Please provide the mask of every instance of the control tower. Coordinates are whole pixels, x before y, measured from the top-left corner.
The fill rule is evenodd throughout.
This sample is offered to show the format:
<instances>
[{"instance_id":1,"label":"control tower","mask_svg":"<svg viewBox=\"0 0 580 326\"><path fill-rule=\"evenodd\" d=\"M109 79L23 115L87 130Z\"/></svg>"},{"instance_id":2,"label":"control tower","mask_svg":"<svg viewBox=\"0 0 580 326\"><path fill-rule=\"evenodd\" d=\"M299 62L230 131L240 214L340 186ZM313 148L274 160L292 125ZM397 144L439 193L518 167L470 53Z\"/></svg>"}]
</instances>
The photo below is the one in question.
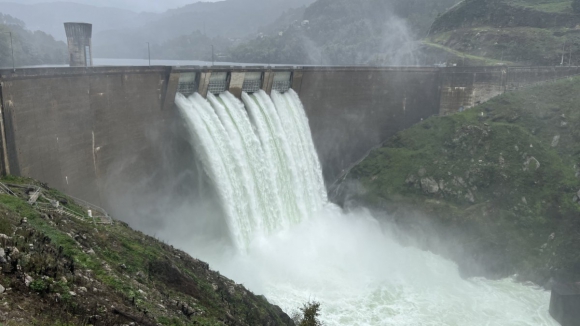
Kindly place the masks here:
<instances>
[{"instance_id":1,"label":"control tower","mask_svg":"<svg viewBox=\"0 0 580 326\"><path fill-rule=\"evenodd\" d=\"M92 36L92 24L84 23L64 23L67 38L70 61L70 67L89 67L93 65L92 46L91 40Z\"/></svg>"}]
</instances>

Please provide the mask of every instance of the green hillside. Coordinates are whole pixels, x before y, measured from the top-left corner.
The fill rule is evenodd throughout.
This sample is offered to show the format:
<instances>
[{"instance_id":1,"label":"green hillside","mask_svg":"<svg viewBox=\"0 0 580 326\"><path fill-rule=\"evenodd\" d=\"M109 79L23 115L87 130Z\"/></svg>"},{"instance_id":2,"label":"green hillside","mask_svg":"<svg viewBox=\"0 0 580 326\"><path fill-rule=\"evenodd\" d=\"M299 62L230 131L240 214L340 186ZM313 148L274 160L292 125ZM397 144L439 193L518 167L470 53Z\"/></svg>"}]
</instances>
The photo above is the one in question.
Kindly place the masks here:
<instances>
[{"instance_id":1,"label":"green hillside","mask_svg":"<svg viewBox=\"0 0 580 326\"><path fill-rule=\"evenodd\" d=\"M32 32L28 30L23 22L8 15L4 15L0 13L0 68L12 68L12 52L9 32L12 33L12 44L14 48L14 62L17 67L35 65L58 64L64 64L68 63L68 53L66 45L64 42L57 41L51 36L43 32L37 31Z\"/></svg>"},{"instance_id":2,"label":"green hillside","mask_svg":"<svg viewBox=\"0 0 580 326\"><path fill-rule=\"evenodd\" d=\"M154 325L293 325L292 320L279 308L268 303L264 297L254 295L242 286L222 276L205 263L191 257L184 252L130 228L124 223L113 220L111 224L99 224L110 220L88 218L86 210L66 196L35 181L9 176L0 180L0 304L0 325L119 325L123 324ZM33 198L37 188L40 194L34 206L28 203L29 198Z\"/></svg>"},{"instance_id":3,"label":"green hillside","mask_svg":"<svg viewBox=\"0 0 580 326\"><path fill-rule=\"evenodd\" d=\"M400 226L418 234L426 248L437 248L443 243L439 250L459 262L464 274L503 277L517 273L526 279L544 283L551 277L565 278L580 273L580 78L575 78L503 95L465 112L447 116L430 118L398 134L372 153L352 170L341 186L344 203L352 201L389 211Z\"/></svg>"}]
</instances>

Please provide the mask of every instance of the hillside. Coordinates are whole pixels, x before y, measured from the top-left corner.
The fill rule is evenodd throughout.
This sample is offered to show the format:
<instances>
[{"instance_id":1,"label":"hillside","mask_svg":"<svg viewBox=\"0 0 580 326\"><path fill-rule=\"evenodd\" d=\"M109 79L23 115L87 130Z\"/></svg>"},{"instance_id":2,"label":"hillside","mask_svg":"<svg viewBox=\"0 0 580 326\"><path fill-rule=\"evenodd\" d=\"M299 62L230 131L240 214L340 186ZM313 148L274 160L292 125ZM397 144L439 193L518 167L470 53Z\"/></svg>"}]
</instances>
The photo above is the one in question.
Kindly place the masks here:
<instances>
[{"instance_id":1,"label":"hillside","mask_svg":"<svg viewBox=\"0 0 580 326\"><path fill-rule=\"evenodd\" d=\"M517 273L523 279L545 284L550 278L575 279L580 276L580 104L580 78L574 78L503 95L465 112L447 116L430 118L398 134L372 153L353 169L339 188L337 200L345 206L363 204L382 210L387 210L395 221L423 241L420 245L457 260L464 275L482 275L490 277L503 277Z\"/></svg>"},{"instance_id":2,"label":"hillside","mask_svg":"<svg viewBox=\"0 0 580 326\"><path fill-rule=\"evenodd\" d=\"M438 18L432 26L426 41L431 44L464 54L502 61L509 61L524 65L579 65L580 59L580 14L574 12L571 5L571 1L563 0L465 0Z\"/></svg>"},{"instance_id":3,"label":"hillside","mask_svg":"<svg viewBox=\"0 0 580 326\"><path fill-rule=\"evenodd\" d=\"M269 304L264 297L254 295L243 287L211 270L207 264L191 257L184 252L130 228L124 223L113 220L113 224L98 224L109 220L88 218L86 210L61 193L34 181L11 176L1 179L0 214L0 323L11 325L117 325L121 324L162 325L293 325L292 320L277 307ZM37 203L31 206L26 200L34 197L36 189L40 190ZM7 185L14 195L3 186Z\"/></svg>"},{"instance_id":4,"label":"hillside","mask_svg":"<svg viewBox=\"0 0 580 326\"><path fill-rule=\"evenodd\" d=\"M215 2L197 2L180 8L169 10L161 14L157 14L153 20L141 25L123 29L113 28L107 31L96 33L94 37L94 57L103 57L142 58L146 57L146 49L145 42L158 45L168 42L177 42L177 38L197 33L201 33L210 38L218 37L229 40L228 46L248 35L255 35L259 27L273 22L286 10L309 4L314 0L228 0ZM194 53L178 57L180 59L202 59ZM222 51L228 48L219 46L215 50ZM193 50L194 45L182 45Z\"/></svg>"},{"instance_id":5,"label":"hillside","mask_svg":"<svg viewBox=\"0 0 580 326\"><path fill-rule=\"evenodd\" d=\"M0 12L13 16L23 21L31 30L39 30L51 35L58 40L67 42L63 22L84 22L93 23L93 34L95 35L102 31L113 29L119 29L139 26L153 19L157 15L150 13L143 13L139 14L133 11L107 7L103 7L67 2L58 1L54 2L50 2L31 4L25 4L10 2L0 2Z\"/></svg>"},{"instance_id":6,"label":"hillside","mask_svg":"<svg viewBox=\"0 0 580 326\"><path fill-rule=\"evenodd\" d=\"M457 0L416 0L412 1L394 0L385 1L369 0L341 1L331 0L318 0L309 6L302 12L289 12L278 21L294 20L284 28L279 25L273 26L277 29L237 46L231 50L232 60L242 62L265 62L299 64L320 64L335 65L376 64L381 65L414 64L418 61L414 54L414 41L426 34L432 21L442 12L457 2Z\"/></svg>"},{"instance_id":7,"label":"hillside","mask_svg":"<svg viewBox=\"0 0 580 326\"><path fill-rule=\"evenodd\" d=\"M14 49L14 60L17 67L33 65L54 64L64 64L68 63L68 52L65 42L56 41L52 36L40 31L32 31L28 30L24 22L10 16L0 13L0 67L5 68L12 67L12 50L11 46L10 33L12 33L12 45Z\"/></svg>"}]
</instances>

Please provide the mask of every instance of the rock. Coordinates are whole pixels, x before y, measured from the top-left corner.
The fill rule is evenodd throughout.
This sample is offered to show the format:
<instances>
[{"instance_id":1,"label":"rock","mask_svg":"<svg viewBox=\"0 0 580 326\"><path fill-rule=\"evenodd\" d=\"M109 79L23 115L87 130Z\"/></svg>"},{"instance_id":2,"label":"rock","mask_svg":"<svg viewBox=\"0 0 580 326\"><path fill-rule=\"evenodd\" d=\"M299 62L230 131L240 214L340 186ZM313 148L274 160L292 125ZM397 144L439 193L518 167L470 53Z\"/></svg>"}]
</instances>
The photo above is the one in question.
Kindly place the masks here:
<instances>
[{"instance_id":1,"label":"rock","mask_svg":"<svg viewBox=\"0 0 580 326\"><path fill-rule=\"evenodd\" d=\"M163 305L159 304L156 305L161 309L164 310L166 309Z\"/></svg>"},{"instance_id":2,"label":"rock","mask_svg":"<svg viewBox=\"0 0 580 326\"><path fill-rule=\"evenodd\" d=\"M79 293L84 293L88 292L87 288L85 287L79 287L78 290Z\"/></svg>"},{"instance_id":3,"label":"rock","mask_svg":"<svg viewBox=\"0 0 580 326\"><path fill-rule=\"evenodd\" d=\"M560 127L565 128L563 127L567 127L568 123L566 121L562 121L560 125Z\"/></svg>"},{"instance_id":4,"label":"rock","mask_svg":"<svg viewBox=\"0 0 580 326\"><path fill-rule=\"evenodd\" d=\"M10 256L11 258L15 258L19 257L20 253L18 249L16 247L12 247L11 249Z\"/></svg>"},{"instance_id":5,"label":"rock","mask_svg":"<svg viewBox=\"0 0 580 326\"><path fill-rule=\"evenodd\" d=\"M12 238L4 234L0 234L0 239L9 240Z\"/></svg>"},{"instance_id":6,"label":"rock","mask_svg":"<svg viewBox=\"0 0 580 326\"><path fill-rule=\"evenodd\" d=\"M90 255L94 255L95 253L95 252L92 248L90 249L86 252L86 253Z\"/></svg>"},{"instance_id":7,"label":"rock","mask_svg":"<svg viewBox=\"0 0 580 326\"><path fill-rule=\"evenodd\" d=\"M551 241L555 239L556 235L557 234L553 233L549 236L549 241Z\"/></svg>"},{"instance_id":8,"label":"rock","mask_svg":"<svg viewBox=\"0 0 580 326\"><path fill-rule=\"evenodd\" d=\"M125 270L126 268L127 270L127 266L125 264L121 264L120 267L121 268Z\"/></svg>"},{"instance_id":9,"label":"rock","mask_svg":"<svg viewBox=\"0 0 580 326\"><path fill-rule=\"evenodd\" d=\"M29 287L30 285L34 280L32 277L26 274L25 275L24 281L26 286Z\"/></svg>"},{"instance_id":10,"label":"rock","mask_svg":"<svg viewBox=\"0 0 580 326\"><path fill-rule=\"evenodd\" d=\"M139 278L145 278L145 274L141 271L139 271L136 273L136 277Z\"/></svg>"},{"instance_id":11,"label":"rock","mask_svg":"<svg viewBox=\"0 0 580 326\"><path fill-rule=\"evenodd\" d=\"M519 152L519 148L516 144L514 147L517 152Z\"/></svg>"},{"instance_id":12,"label":"rock","mask_svg":"<svg viewBox=\"0 0 580 326\"><path fill-rule=\"evenodd\" d=\"M77 295L76 292L72 291L69 291L69 295L75 297Z\"/></svg>"},{"instance_id":13,"label":"rock","mask_svg":"<svg viewBox=\"0 0 580 326\"><path fill-rule=\"evenodd\" d=\"M61 281L63 284L67 284L68 281L67 281L66 277L62 276L64 277L61 277Z\"/></svg>"},{"instance_id":14,"label":"rock","mask_svg":"<svg viewBox=\"0 0 580 326\"><path fill-rule=\"evenodd\" d=\"M421 179L421 187L425 193L426 192L432 194L439 192L439 186L437 182L432 178L425 178Z\"/></svg>"},{"instance_id":15,"label":"rock","mask_svg":"<svg viewBox=\"0 0 580 326\"><path fill-rule=\"evenodd\" d=\"M444 191L446 186L446 184L444 180L440 180L439 183L439 187L441 191Z\"/></svg>"},{"instance_id":16,"label":"rock","mask_svg":"<svg viewBox=\"0 0 580 326\"><path fill-rule=\"evenodd\" d=\"M553 147L557 147L559 143L560 139L560 135L555 135L553 139L551 145Z\"/></svg>"},{"instance_id":17,"label":"rock","mask_svg":"<svg viewBox=\"0 0 580 326\"><path fill-rule=\"evenodd\" d=\"M426 169L422 167L421 167L418 172L419 177L422 177L426 175Z\"/></svg>"},{"instance_id":18,"label":"rock","mask_svg":"<svg viewBox=\"0 0 580 326\"><path fill-rule=\"evenodd\" d=\"M25 217L21 220L21 224L25 224L29 222L28 221L26 217Z\"/></svg>"},{"instance_id":19,"label":"rock","mask_svg":"<svg viewBox=\"0 0 580 326\"><path fill-rule=\"evenodd\" d=\"M527 158L527 159L524 163L523 171L528 171L534 169L532 170L537 170L539 169L541 165L540 163L535 157L531 156Z\"/></svg>"},{"instance_id":20,"label":"rock","mask_svg":"<svg viewBox=\"0 0 580 326\"><path fill-rule=\"evenodd\" d=\"M528 204L527 199L524 197L522 197L522 201L526 206Z\"/></svg>"},{"instance_id":21,"label":"rock","mask_svg":"<svg viewBox=\"0 0 580 326\"><path fill-rule=\"evenodd\" d=\"M505 164L505 160L503 156L502 155L501 153L499 157L499 163L501 167L502 165L502 168Z\"/></svg>"},{"instance_id":22,"label":"rock","mask_svg":"<svg viewBox=\"0 0 580 326\"><path fill-rule=\"evenodd\" d=\"M470 190L466 193L465 198L471 203L475 203L475 198L472 192Z\"/></svg>"},{"instance_id":23,"label":"rock","mask_svg":"<svg viewBox=\"0 0 580 326\"><path fill-rule=\"evenodd\" d=\"M0 294L1 294L5 293L6 289L1 285L0 286Z\"/></svg>"},{"instance_id":24,"label":"rock","mask_svg":"<svg viewBox=\"0 0 580 326\"><path fill-rule=\"evenodd\" d=\"M466 187L466 184L463 178L461 177L454 177L454 178L452 182L454 186L459 187Z\"/></svg>"}]
</instances>

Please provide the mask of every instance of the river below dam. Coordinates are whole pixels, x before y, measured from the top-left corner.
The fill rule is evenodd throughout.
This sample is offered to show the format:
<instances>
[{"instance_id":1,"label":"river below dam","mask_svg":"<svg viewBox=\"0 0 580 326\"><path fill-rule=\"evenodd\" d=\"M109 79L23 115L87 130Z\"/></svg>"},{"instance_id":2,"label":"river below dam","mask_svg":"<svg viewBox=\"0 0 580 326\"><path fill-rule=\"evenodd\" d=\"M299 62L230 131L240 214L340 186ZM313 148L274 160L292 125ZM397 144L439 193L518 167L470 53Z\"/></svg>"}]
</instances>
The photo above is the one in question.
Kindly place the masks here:
<instances>
[{"instance_id":1,"label":"river below dam","mask_svg":"<svg viewBox=\"0 0 580 326\"><path fill-rule=\"evenodd\" d=\"M296 93L291 90L283 94L275 92L270 96L262 91L252 94L243 94L241 101L226 92L216 96L209 94L207 99L195 94L187 98L178 93L176 103L188 127L191 144L218 198L232 241L208 241L191 237L186 245L180 244L193 255L206 261L215 269L258 294L263 294L290 315L308 301L321 302L321 320L327 325L372 325L479 326L483 325L528 326L558 325L548 314L550 293L531 284L522 284L509 279L495 281L478 278L466 279L461 278L456 264L432 253L404 246L395 241L392 228L380 223L365 210L345 212L327 200L320 166L304 110Z\"/></svg>"}]
</instances>

